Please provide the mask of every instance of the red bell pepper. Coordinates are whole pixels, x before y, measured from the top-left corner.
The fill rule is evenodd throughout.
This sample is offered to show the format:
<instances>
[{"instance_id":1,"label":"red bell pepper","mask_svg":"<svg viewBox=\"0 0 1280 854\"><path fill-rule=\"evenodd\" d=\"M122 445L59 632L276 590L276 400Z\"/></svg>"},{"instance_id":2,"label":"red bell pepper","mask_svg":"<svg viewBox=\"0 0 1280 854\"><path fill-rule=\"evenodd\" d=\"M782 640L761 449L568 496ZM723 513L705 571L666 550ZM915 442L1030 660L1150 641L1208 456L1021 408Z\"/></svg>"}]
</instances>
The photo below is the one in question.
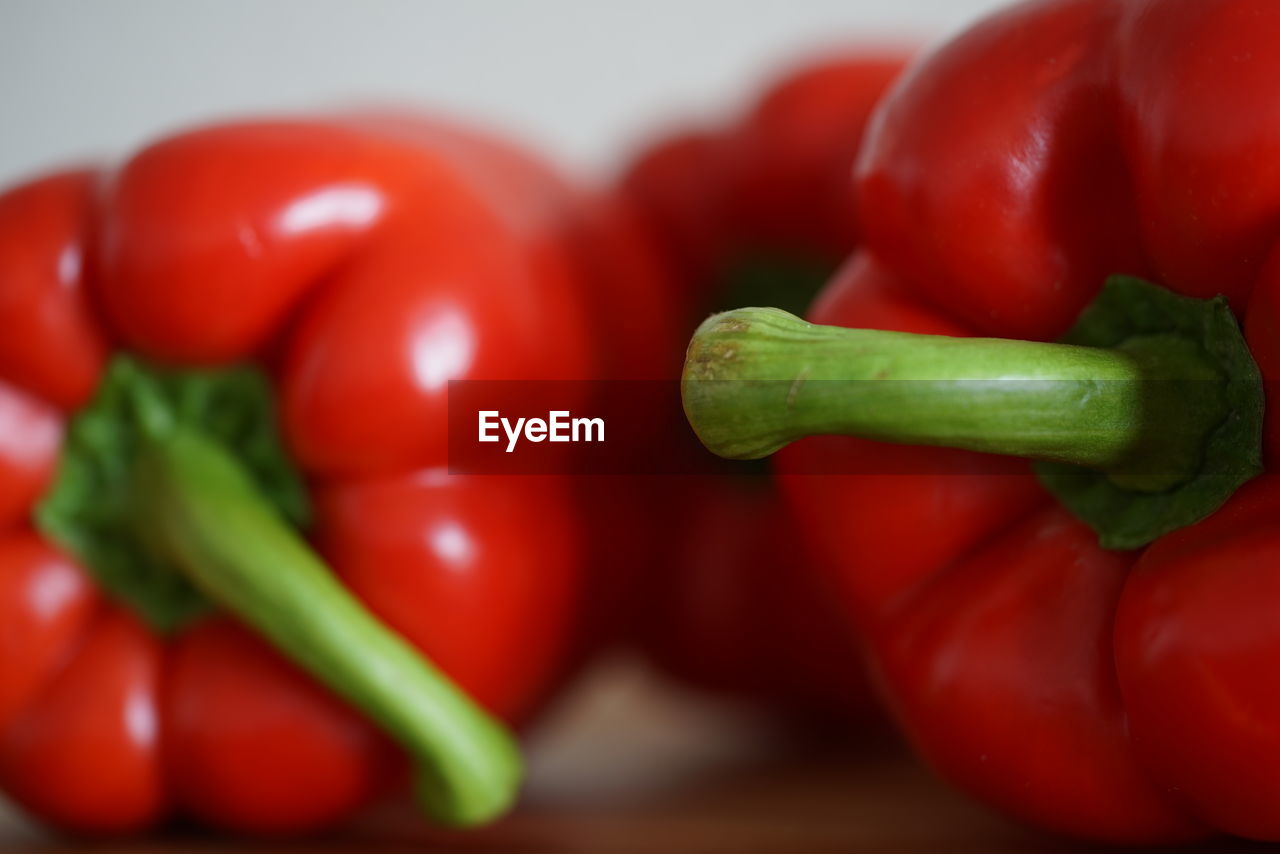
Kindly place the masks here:
<instances>
[{"instance_id":1,"label":"red bell pepper","mask_svg":"<svg viewBox=\"0 0 1280 854\"><path fill-rule=\"evenodd\" d=\"M630 166L620 183L664 246L680 296L685 334L711 310L759 296L802 310L820 284L859 241L856 209L843 187L874 104L906 62L900 54L853 51L814 60L783 75L724 128L679 131L647 149ZM652 563L637 633L640 645L663 670L695 686L809 714L865 715L870 705L864 680L846 665L857 654L857 642L811 572L798 569L808 558L794 549L794 529L778 492L765 477L727 476L669 483L666 553Z\"/></svg>"},{"instance_id":2,"label":"red bell pepper","mask_svg":"<svg viewBox=\"0 0 1280 854\"><path fill-rule=\"evenodd\" d=\"M651 223L675 258L690 316L699 320L713 307L727 305L732 291L751 287L772 266L784 266L791 275L774 283L777 296L802 305L812 296L795 277L796 267L815 276L813 288L860 242L859 216L851 195L841 191L863 136L872 109L906 63L905 53L859 51L825 56L788 71L750 104L743 114L723 127L686 128L672 133L640 154L622 177L622 189Z\"/></svg>"},{"instance_id":3,"label":"red bell pepper","mask_svg":"<svg viewBox=\"0 0 1280 854\"><path fill-rule=\"evenodd\" d=\"M580 379L594 377L599 354L588 332L589 276L602 273L601 261L581 252L584 232L626 243L626 225L588 211L554 175L512 148L445 124L383 116L225 124L176 136L147 148L115 172L74 171L34 181L0 195L0 676L0 786L33 814L55 825L95 833L137 830L174 811L237 831L299 831L338 821L400 776L392 739L408 754L423 807L438 820L464 824L492 818L510 802L519 778L519 758L501 723L524 721L579 657L584 520L565 478L452 477L445 467L447 388L454 379Z\"/></svg>"},{"instance_id":4,"label":"red bell pepper","mask_svg":"<svg viewBox=\"0 0 1280 854\"><path fill-rule=\"evenodd\" d=\"M1271 0L1045 0L1018 5L976 26L913 68L875 116L854 177L867 242L812 307L809 324L770 310L735 312L709 321L694 342L686 369L686 409L705 442L732 456L758 456L810 434L775 459L810 542L834 572L846 610L866 631L875 668L896 716L923 755L948 778L1021 819L1082 837L1131 842L1171 841L1217 832L1280 840L1280 689L1272 671L1280 655L1280 480L1262 471L1262 450L1273 469L1280 447L1276 418L1262 430L1263 378L1280 377L1280 169L1280 119L1275 94L1280 68L1280 5Z\"/></svg>"}]
</instances>

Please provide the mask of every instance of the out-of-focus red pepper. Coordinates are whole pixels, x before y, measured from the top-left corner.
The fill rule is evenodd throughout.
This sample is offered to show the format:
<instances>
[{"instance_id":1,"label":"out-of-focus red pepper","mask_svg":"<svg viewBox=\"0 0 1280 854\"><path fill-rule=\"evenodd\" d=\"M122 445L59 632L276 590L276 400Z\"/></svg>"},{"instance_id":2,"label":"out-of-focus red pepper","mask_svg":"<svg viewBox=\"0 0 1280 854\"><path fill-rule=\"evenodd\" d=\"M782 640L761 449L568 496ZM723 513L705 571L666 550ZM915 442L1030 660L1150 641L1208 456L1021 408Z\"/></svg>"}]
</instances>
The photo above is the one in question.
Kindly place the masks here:
<instances>
[{"instance_id":1,"label":"out-of-focus red pepper","mask_svg":"<svg viewBox=\"0 0 1280 854\"><path fill-rule=\"evenodd\" d=\"M680 481L681 497L668 508L676 518L666 524L671 536L643 591L643 618L635 628L639 645L660 670L701 691L758 704L763 708L823 725L871 719L874 705L860 662L862 655L857 637L814 571L782 496L762 477L726 475Z\"/></svg>"},{"instance_id":2,"label":"out-of-focus red pepper","mask_svg":"<svg viewBox=\"0 0 1280 854\"><path fill-rule=\"evenodd\" d=\"M165 139L112 172L72 171L34 181L0 195L0 651L0 786L33 814L55 825L95 833L137 830L174 811L226 828L264 832L299 831L338 821L400 775L389 735L408 751L422 803L439 820L484 821L510 802L520 764L498 719L523 722L580 655L585 522L580 497L563 477L460 477L447 473L445 415L451 379L591 379L605 362L587 327L600 276L626 264L587 239L626 245L629 227L610 201L580 199L540 165L501 143L441 123L374 115L220 125ZM210 603L240 618L208 615Z\"/></svg>"},{"instance_id":3,"label":"out-of-focus red pepper","mask_svg":"<svg viewBox=\"0 0 1280 854\"><path fill-rule=\"evenodd\" d=\"M1020 818L1057 830L1099 839L1156 842L1220 832L1280 840L1280 689L1272 671L1280 652L1280 481L1260 472L1263 449L1273 468L1280 441L1274 417L1262 428L1263 382L1280 372L1280 116L1274 91L1280 72L1280 5L1268 0L1048 0L1019 5L978 25L915 67L878 111L855 175L867 244L813 306L810 325L769 310L732 313L707 323L687 363L686 404L704 438L732 455L756 456L803 434L851 434L803 439L776 459L811 543L837 571L843 603L864 627L888 701L918 749L947 777ZM717 384L736 399L717 413L710 376L780 381ZM1037 458L1040 481L1021 460L979 456L974 450ZM731 410L749 431L718 433ZM1140 277L1158 285L1120 279L1100 292L1112 273ZM1031 343L1062 338L1077 346ZM864 475L819 477L805 471Z\"/></svg>"},{"instance_id":4,"label":"out-of-focus red pepper","mask_svg":"<svg viewBox=\"0 0 1280 854\"><path fill-rule=\"evenodd\" d=\"M859 241L858 215L845 188L871 109L906 61L900 54L853 51L814 60L784 75L726 127L675 133L647 150L630 166L621 186L651 224L672 260L687 330L715 308L763 298L802 310L818 286ZM698 686L804 712L864 713L869 701L859 670L848 663L859 659L856 640L807 565L809 558L794 546L794 530L777 492L764 476L727 476L675 482L664 506L672 514L667 551L648 575L645 615L637 627L642 646L664 670Z\"/></svg>"},{"instance_id":5,"label":"out-of-focus red pepper","mask_svg":"<svg viewBox=\"0 0 1280 854\"><path fill-rule=\"evenodd\" d=\"M845 187L872 109L905 65L905 53L862 50L815 59L785 74L725 127L689 128L671 134L642 153L624 174L621 187L653 224L678 262L688 309L695 319L725 302L730 291L753 287L752 281L775 265L810 271L816 289L821 272L833 269L861 241L858 212ZM802 305L813 295L791 277L776 283L775 295Z\"/></svg>"}]
</instances>

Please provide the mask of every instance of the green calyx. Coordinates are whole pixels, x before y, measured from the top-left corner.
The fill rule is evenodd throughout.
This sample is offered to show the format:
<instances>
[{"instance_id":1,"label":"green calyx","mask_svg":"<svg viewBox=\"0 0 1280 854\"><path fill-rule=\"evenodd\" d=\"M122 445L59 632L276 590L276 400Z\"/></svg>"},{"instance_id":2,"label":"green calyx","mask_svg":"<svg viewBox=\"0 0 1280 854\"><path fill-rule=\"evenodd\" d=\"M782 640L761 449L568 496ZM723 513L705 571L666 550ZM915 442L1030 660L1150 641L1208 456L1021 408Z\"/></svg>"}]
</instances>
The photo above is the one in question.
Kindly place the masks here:
<instances>
[{"instance_id":1,"label":"green calyx","mask_svg":"<svg viewBox=\"0 0 1280 854\"><path fill-rule=\"evenodd\" d=\"M1263 380L1225 298L1200 300L1179 296L1138 279L1115 276L1062 341L1071 345L1134 352L1146 346L1152 363L1174 347L1195 347L1205 371L1199 376L1173 375L1166 364L1156 371L1146 399L1147 443L1131 462L1128 472L1109 473L1042 461L1035 466L1040 480L1065 506L1099 533L1100 544L1109 549L1139 548L1162 535L1194 523L1218 509L1242 485L1263 471L1261 442L1264 408ZM1143 489L1143 479L1162 472L1162 461L1181 453L1191 462L1180 477L1155 489Z\"/></svg>"},{"instance_id":2,"label":"green calyx","mask_svg":"<svg viewBox=\"0 0 1280 854\"><path fill-rule=\"evenodd\" d=\"M142 617L156 632L173 632L209 609L206 599L168 559L147 545L145 527L140 529L134 488L135 462L149 442L178 428L199 434L235 456L251 476L260 494L294 527L304 528L310 519L306 491L279 438L271 388L265 376L249 366L215 370L166 370L126 355L117 355L110 362L93 400L70 421L54 483L36 508L35 521L44 534L76 555L104 590Z\"/></svg>"},{"instance_id":3,"label":"green calyx","mask_svg":"<svg viewBox=\"0 0 1280 854\"><path fill-rule=\"evenodd\" d=\"M1225 300L1190 300L1136 279L1115 277L1063 344L963 338L817 326L775 309L742 309L712 317L701 326L689 346L682 386L686 415L705 446L730 458L760 458L805 435L850 435L890 442L943 446L1038 459L1040 479L1075 513L1094 528L1106 548L1134 548L1208 515L1261 469L1262 384L1260 376Z\"/></svg>"}]
</instances>

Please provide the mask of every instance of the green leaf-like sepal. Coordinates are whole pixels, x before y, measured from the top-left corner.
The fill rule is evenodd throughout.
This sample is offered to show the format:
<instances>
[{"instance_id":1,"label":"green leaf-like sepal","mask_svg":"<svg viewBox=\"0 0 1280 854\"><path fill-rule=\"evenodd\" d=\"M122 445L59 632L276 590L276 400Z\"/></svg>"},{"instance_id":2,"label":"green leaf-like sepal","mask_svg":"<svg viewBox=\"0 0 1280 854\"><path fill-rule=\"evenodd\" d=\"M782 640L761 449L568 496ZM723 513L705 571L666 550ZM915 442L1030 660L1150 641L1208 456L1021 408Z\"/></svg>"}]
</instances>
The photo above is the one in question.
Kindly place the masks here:
<instances>
[{"instance_id":1,"label":"green leaf-like sepal","mask_svg":"<svg viewBox=\"0 0 1280 854\"><path fill-rule=\"evenodd\" d=\"M1120 485L1107 473L1056 463L1038 462L1035 469L1042 483L1071 511L1097 531L1101 546L1111 549L1139 549L1164 534L1199 521L1218 509L1239 487L1262 471L1261 437L1264 405L1262 378L1225 298L1202 300L1185 297L1139 279L1117 276L1111 279L1099 297L1084 313L1062 343L1102 348L1117 348L1138 337L1170 334L1197 343L1225 380L1223 391L1227 414L1205 440L1197 472L1171 488L1156 492L1137 491Z\"/></svg>"},{"instance_id":2,"label":"green leaf-like sepal","mask_svg":"<svg viewBox=\"0 0 1280 854\"><path fill-rule=\"evenodd\" d=\"M107 593L133 610L158 632L172 632L209 608L203 596L147 544L146 518L140 518L130 493L134 459L147 442L178 426L195 431L228 450L247 468L264 497L294 526L304 527L310 517L306 492L279 439L271 384L259 371L246 367L212 370L168 370L151 366L129 356L116 356L110 363L92 402L71 420L53 486L36 508L35 520L42 533L74 554Z\"/></svg>"}]
</instances>

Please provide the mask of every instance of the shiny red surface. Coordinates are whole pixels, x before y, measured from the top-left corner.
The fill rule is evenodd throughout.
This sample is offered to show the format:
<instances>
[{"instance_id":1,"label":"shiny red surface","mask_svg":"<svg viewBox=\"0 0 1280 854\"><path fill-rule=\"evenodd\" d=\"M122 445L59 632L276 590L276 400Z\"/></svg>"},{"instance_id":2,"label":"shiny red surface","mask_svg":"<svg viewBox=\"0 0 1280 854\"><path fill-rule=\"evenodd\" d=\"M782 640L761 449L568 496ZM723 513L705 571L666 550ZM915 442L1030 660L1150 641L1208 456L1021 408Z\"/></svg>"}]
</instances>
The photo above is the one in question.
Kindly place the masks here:
<instances>
[{"instance_id":1,"label":"shiny red surface","mask_svg":"<svg viewBox=\"0 0 1280 854\"><path fill-rule=\"evenodd\" d=\"M936 466L936 473L888 477L787 477L785 487L849 614L864 627L884 694L911 740L940 773L1017 817L1070 834L1116 841L1159 842L1219 831L1280 840L1280 778L1276 776L1280 702L1271 665L1280 655L1275 507L1280 491L1269 475L1247 486L1214 516L1131 555L1103 552L1089 532L1052 505L1022 464L955 452L823 437L784 450L796 462L844 457L842 472L864 459L907 452ZM817 302L810 319L823 323L917 332L1050 339L1065 331L1111 273L1138 273L1188 296L1229 295L1266 378L1277 373L1276 248L1280 224L1280 116L1273 104L1280 67L1280 5L1262 0L1041 0L995 15L918 63L877 113L850 189L864 214L865 247ZM1267 449L1275 457L1275 419L1269 419Z\"/></svg>"}]
</instances>

